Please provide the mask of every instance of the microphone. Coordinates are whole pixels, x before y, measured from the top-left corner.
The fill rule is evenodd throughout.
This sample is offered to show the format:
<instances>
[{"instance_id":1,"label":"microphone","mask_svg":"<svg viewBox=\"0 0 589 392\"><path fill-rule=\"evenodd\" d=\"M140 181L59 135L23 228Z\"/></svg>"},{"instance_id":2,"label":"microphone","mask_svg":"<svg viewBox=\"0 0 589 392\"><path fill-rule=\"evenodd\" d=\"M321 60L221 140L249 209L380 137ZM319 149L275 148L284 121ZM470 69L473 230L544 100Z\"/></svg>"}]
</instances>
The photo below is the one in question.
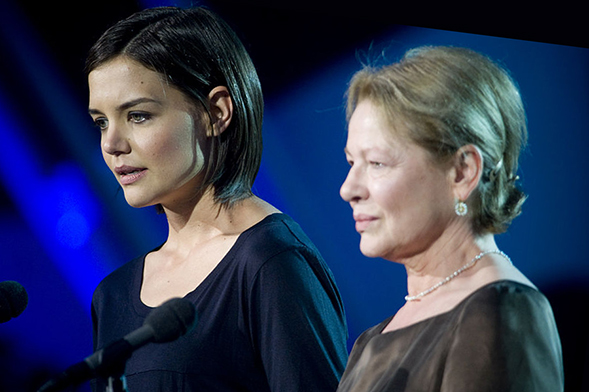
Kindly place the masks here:
<instances>
[{"instance_id":1,"label":"microphone","mask_svg":"<svg viewBox=\"0 0 589 392\"><path fill-rule=\"evenodd\" d=\"M95 377L100 376L104 377L111 376L117 373L121 374L126 362L135 350L150 342L163 343L174 341L194 328L197 320L195 307L189 300L182 298L173 298L151 311L145 320L143 326L133 331L117 341L87 357L82 361L71 366L58 376L42 386L37 392L59 391L66 387L76 385Z\"/></svg>"},{"instance_id":2,"label":"microphone","mask_svg":"<svg viewBox=\"0 0 589 392\"><path fill-rule=\"evenodd\" d=\"M28 304L28 294L22 285L15 281L4 281L0 283L0 324L18 316L24 311Z\"/></svg>"}]
</instances>

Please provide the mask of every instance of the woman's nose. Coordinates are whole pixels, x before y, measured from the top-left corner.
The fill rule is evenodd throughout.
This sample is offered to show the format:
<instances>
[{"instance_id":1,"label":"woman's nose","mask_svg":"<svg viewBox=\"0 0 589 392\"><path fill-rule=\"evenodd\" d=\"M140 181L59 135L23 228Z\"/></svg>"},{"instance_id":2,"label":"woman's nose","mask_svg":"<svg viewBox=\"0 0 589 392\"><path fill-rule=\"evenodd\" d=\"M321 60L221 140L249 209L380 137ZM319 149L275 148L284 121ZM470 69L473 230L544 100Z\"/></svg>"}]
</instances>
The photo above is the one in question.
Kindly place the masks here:
<instances>
[{"instance_id":1,"label":"woman's nose","mask_svg":"<svg viewBox=\"0 0 589 392\"><path fill-rule=\"evenodd\" d=\"M367 189L365 185L363 180L362 171L352 166L350 169L346 178L340 189L340 195L344 201L351 202L360 200L366 198L368 194Z\"/></svg>"},{"instance_id":2,"label":"woman's nose","mask_svg":"<svg viewBox=\"0 0 589 392\"><path fill-rule=\"evenodd\" d=\"M102 138L101 142L103 151L107 154L112 155L116 155L127 154L131 151L129 140L123 129L110 122L108 129L104 130L102 134Z\"/></svg>"}]
</instances>

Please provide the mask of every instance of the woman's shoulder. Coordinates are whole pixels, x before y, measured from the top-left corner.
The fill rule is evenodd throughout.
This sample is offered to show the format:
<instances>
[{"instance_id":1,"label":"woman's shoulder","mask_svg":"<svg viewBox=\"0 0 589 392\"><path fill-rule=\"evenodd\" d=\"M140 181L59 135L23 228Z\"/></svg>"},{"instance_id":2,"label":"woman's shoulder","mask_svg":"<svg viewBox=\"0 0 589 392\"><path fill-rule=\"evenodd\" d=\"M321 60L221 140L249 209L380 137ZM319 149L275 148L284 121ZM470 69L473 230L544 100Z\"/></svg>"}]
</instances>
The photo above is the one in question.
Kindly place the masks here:
<instances>
[{"instance_id":1,"label":"woman's shoulder","mask_svg":"<svg viewBox=\"0 0 589 392\"><path fill-rule=\"evenodd\" d=\"M230 259L236 261L235 265L251 282L257 279L276 280L287 279L295 281L297 276L301 277L306 276L311 271L322 279L333 280L331 272L320 252L296 222L288 215L280 213L270 215L260 222L242 234L231 251Z\"/></svg>"},{"instance_id":2,"label":"woman's shoulder","mask_svg":"<svg viewBox=\"0 0 589 392\"><path fill-rule=\"evenodd\" d=\"M132 283L136 280L137 274L141 274L143 269L143 262L147 254L148 253L135 257L135 258L123 264L105 276L98 285L95 290L94 297L100 295L100 293L111 292L115 289L118 290L132 286Z\"/></svg>"},{"instance_id":3,"label":"woman's shoulder","mask_svg":"<svg viewBox=\"0 0 589 392\"><path fill-rule=\"evenodd\" d=\"M510 380L514 386L514 390L526 390L532 386L537 389L541 384L548 390L562 390L562 349L559 335L551 306L547 298L537 289L521 282L504 280L491 283L479 289L463 302L457 310L451 323L452 349L458 355L453 358L460 363L460 357L475 359L483 353L494 358L491 362L503 374L504 380Z\"/></svg>"},{"instance_id":4,"label":"woman's shoulder","mask_svg":"<svg viewBox=\"0 0 589 392\"><path fill-rule=\"evenodd\" d=\"M552 309L548 300L544 294L536 288L524 283L510 280L501 280L484 285L475 291L461 302L452 312L466 323L494 325L503 327L513 324L527 324L531 325L540 323L554 324L554 318Z\"/></svg>"},{"instance_id":5,"label":"woman's shoulder","mask_svg":"<svg viewBox=\"0 0 589 392\"><path fill-rule=\"evenodd\" d=\"M238 246L240 249L258 254L265 254L270 255L293 249L309 249L317 253L316 247L304 232L298 223L294 221L291 217L283 213L275 213L268 216L261 221L244 232L240 237L238 241Z\"/></svg>"},{"instance_id":6,"label":"woman's shoulder","mask_svg":"<svg viewBox=\"0 0 589 392\"><path fill-rule=\"evenodd\" d=\"M461 302L463 306L471 306L486 303L497 305L504 303L519 302L530 302L543 305L547 303L546 297L537 288L523 282L507 279L502 279L484 285L476 290Z\"/></svg>"}]
</instances>

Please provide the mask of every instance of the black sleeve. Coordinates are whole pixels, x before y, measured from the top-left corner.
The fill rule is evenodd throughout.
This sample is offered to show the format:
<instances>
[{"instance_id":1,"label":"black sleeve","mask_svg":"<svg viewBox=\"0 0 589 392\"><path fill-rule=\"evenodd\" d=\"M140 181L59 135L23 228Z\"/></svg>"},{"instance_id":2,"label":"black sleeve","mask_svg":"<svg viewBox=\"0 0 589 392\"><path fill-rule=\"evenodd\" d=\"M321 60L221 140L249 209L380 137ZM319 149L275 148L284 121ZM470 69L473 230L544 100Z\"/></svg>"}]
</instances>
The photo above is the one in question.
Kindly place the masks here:
<instances>
[{"instance_id":1,"label":"black sleeve","mask_svg":"<svg viewBox=\"0 0 589 392\"><path fill-rule=\"evenodd\" d=\"M487 300L474 302L465 308L450 349L447 362L445 367L442 391L481 392L485 391L502 392L554 392L563 391L564 387L563 369L560 342L551 308L546 298L537 291L500 287L488 293Z\"/></svg>"},{"instance_id":2,"label":"black sleeve","mask_svg":"<svg viewBox=\"0 0 589 392\"><path fill-rule=\"evenodd\" d=\"M93 349L94 353L97 349L98 341L98 321L99 317L97 308L99 303L98 294L95 290L93 297L91 307L92 327L93 325L92 333ZM89 384L93 392L104 391L107 386L102 384L95 378L90 380Z\"/></svg>"},{"instance_id":3,"label":"black sleeve","mask_svg":"<svg viewBox=\"0 0 589 392\"><path fill-rule=\"evenodd\" d=\"M347 331L344 312L339 295L330 275L314 263L310 264L306 255L294 250L289 250L276 255L262 265L253 282L249 298L251 338L265 369L271 390L278 392L313 391L335 391L344 369L347 357L346 341Z\"/></svg>"}]
</instances>

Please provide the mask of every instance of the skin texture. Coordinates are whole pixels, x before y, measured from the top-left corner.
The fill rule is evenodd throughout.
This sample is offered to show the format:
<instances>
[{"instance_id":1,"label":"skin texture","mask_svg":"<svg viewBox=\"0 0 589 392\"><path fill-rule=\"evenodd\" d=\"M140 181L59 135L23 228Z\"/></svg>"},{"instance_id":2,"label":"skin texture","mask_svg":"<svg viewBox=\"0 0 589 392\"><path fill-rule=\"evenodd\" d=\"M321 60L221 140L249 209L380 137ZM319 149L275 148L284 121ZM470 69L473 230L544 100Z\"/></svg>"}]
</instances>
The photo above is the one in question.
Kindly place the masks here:
<instances>
[{"instance_id":1,"label":"skin texture","mask_svg":"<svg viewBox=\"0 0 589 392\"><path fill-rule=\"evenodd\" d=\"M482 251L498 248L492 234L474 235L470 215L457 216L454 211L455 200L469 201L479 183L483 164L482 155L476 146L468 145L461 147L447 164L437 163L426 150L409 140L404 129L397 129L384 120L377 107L365 99L358 104L349 121L348 138L345 151L350 167L348 175L340 190L340 196L352 206L357 231L361 236L360 249L365 256L382 258L402 264L407 268L408 295L414 295L429 288L460 268ZM491 254L480 259L475 266L432 293L415 302L406 302L383 332L398 329L449 310L478 288L488 283L502 279L509 279L533 286L509 261L499 255Z\"/></svg>"},{"instance_id":2,"label":"skin texture","mask_svg":"<svg viewBox=\"0 0 589 392\"><path fill-rule=\"evenodd\" d=\"M341 190L341 196L353 207L357 230L361 235L360 248L365 255L371 257L381 257L391 260L421 252L433 241L441 235L441 229L447 226L452 217L453 196L449 184L448 175L431 161L426 151L405 139L400 132L391 132L390 128L383 122L373 106L367 101L360 103L350 119L346 155L351 168Z\"/></svg>"},{"instance_id":3,"label":"skin texture","mask_svg":"<svg viewBox=\"0 0 589 392\"><path fill-rule=\"evenodd\" d=\"M141 207L157 204L172 204L180 200L190 197L199 180L198 175L204 164L203 154L196 135L205 131L202 122L194 116L195 111L179 90L163 83L158 74L129 59L120 57L102 66L90 73L89 77L90 99L90 112L101 133L101 143L104 160L121 185L128 203L134 207ZM136 174L127 174L136 169Z\"/></svg>"},{"instance_id":4,"label":"skin texture","mask_svg":"<svg viewBox=\"0 0 589 392\"><path fill-rule=\"evenodd\" d=\"M101 132L101 146L104 160L123 189L127 202L134 207L161 205L168 221L168 238L161 248L148 254L145 261L141 298L146 305L154 307L173 297L182 297L197 287L214 269L231 248L241 233L271 214L280 211L255 196L244 199L230 208L222 208L214 201L212 188L203 188L202 171L204 166L203 141L208 137L224 132L232 121L233 105L226 86L214 87L208 95L209 110L212 117L212 125L202 109L191 102L181 91L166 83L161 75L126 57L118 56L89 73L89 112Z\"/></svg>"}]
</instances>

